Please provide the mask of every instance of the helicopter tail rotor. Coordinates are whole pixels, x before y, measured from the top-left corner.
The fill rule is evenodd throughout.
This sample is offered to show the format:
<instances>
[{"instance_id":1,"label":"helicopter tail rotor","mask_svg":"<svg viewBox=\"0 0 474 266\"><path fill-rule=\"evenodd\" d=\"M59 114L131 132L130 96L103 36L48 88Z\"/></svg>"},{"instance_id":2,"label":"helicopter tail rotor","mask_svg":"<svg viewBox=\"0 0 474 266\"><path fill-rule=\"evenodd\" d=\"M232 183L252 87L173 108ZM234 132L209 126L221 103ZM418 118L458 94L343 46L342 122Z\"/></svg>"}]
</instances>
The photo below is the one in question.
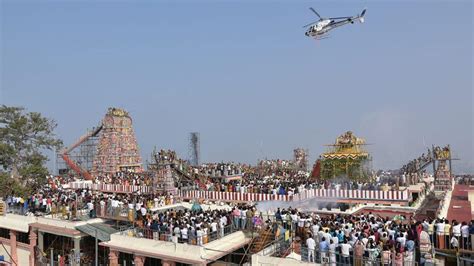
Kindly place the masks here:
<instances>
[{"instance_id":1,"label":"helicopter tail rotor","mask_svg":"<svg viewBox=\"0 0 474 266\"><path fill-rule=\"evenodd\" d=\"M359 16L359 19L360 23L364 23L365 21L364 17L366 12L366 9L364 9Z\"/></svg>"}]
</instances>

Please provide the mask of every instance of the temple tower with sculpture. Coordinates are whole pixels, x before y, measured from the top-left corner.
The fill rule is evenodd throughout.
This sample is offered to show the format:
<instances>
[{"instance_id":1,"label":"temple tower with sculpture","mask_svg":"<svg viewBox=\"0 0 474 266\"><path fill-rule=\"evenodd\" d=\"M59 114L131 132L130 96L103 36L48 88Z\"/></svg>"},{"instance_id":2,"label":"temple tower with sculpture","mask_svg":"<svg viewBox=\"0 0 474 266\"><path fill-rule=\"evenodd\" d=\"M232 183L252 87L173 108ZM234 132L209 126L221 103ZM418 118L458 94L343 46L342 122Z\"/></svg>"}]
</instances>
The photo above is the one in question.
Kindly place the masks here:
<instances>
[{"instance_id":1,"label":"temple tower with sculpture","mask_svg":"<svg viewBox=\"0 0 474 266\"><path fill-rule=\"evenodd\" d=\"M132 125L132 120L129 114L125 110L117 108L109 108L102 122L102 127L97 146L97 153L94 159L92 174L96 176L107 174L113 174L120 171L138 172L143 172L142 161Z\"/></svg>"}]
</instances>

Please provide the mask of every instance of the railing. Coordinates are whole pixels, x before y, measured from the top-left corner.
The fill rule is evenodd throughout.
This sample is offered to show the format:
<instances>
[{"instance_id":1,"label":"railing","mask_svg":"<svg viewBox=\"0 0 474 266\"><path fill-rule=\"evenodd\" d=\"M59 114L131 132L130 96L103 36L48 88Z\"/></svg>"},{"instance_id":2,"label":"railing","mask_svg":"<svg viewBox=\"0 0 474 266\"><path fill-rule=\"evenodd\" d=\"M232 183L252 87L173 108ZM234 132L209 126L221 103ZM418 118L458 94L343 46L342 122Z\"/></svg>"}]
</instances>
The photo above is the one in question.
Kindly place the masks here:
<instances>
[{"instance_id":1,"label":"railing","mask_svg":"<svg viewBox=\"0 0 474 266\"><path fill-rule=\"evenodd\" d=\"M440 256L454 260L455 258L456 262L456 265L463 266L465 265L468 266L474 265L474 259L471 258L472 254L469 254L473 252L471 251L465 253L461 252L457 252L454 254L452 254L440 251L435 251L435 256Z\"/></svg>"},{"instance_id":2,"label":"railing","mask_svg":"<svg viewBox=\"0 0 474 266\"><path fill-rule=\"evenodd\" d=\"M133 208L128 208L128 206L122 206L112 207L111 203L105 202L104 206L99 203L94 204L94 208L92 216L109 219L118 220L126 220L130 222L132 222L136 220L136 210Z\"/></svg>"},{"instance_id":3,"label":"railing","mask_svg":"<svg viewBox=\"0 0 474 266\"><path fill-rule=\"evenodd\" d=\"M259 253L259 255L268 256L285 256L287 252L288 253L289 253L291 245L290 239L286 240L284 235L281 235L279 238L265 245Z\"/></svg>"},{"instance_id":4,"label":"railing","mask_svg":"<svg viewBox=\"0 0 474 266\"><path fill-rule=\"evenodd\" d=\"M305 190L295 195L293 199L299 200L303 200L313 198L341 199L364 200L374 200L397 201L408 201L410 197L408 190L398 191L367 190L358 190L336 189L312 189L308 190Z\"/></svg>"},{"instance_id":5,"label":"railing","mask_svg":"<svg viewBox=\"0 0 474 266\"><path fill-rule=\"evenodd\" d=\"M98 183L94 184L90 183L70 182L69 187L72 189L86 189L86 188L94 190L98 190L104 192L128 193L135 193L139 192L144 194L153 192L152 186L140 185L141 186L135 185L110 184Z\"/></svg>"},{"instance_id":6,"label":"railing","mask_svg":"<svg viewBox=\"0 0 474 266\"><path fill-rule=\"evenodd\" d=\"M230 192L208 191L199 191L195 190L193 191L185 191L181 192L179 196L182 198L187 199L202 198L210 200L221 201L226 201L249 202L277 200L284 201L289 201L293 200L293 196L285 195L264 194L258 193L250 193Z\"/></svg>"},{"instance_id":7,"label":"railing","mask_svg":"<svg viewBox=\"0 0 474 266\"><path fill-rule=\"evenodd\" d=\"M169 231L165 231L155 230L149 228L141 227L136 227L120 228L120 234L132 237L149 239L151 240L172 242L179 243L186 243L192 245L201 245L201 246L210 242L224 237L239 230L235 228L231 225L227 225L227 226L217 229L217 231L208 233L198 237L195 233L194 235L189 229L186 238L181 235L175 235Z\"/></svg>"},{"instance_id":8,"label":"railing","mask_svg":"<svg viewBox=\"0 0 474 266\"><path fill-rule=\"evenodd\" d=\"M213 191L191 190L180 191L179 196L185 199L205 198L206 199L218 201L243 202L269 201L273 200L286 201L298 201L316 198L321 198L331 200L337 199L342 200L383 201L410 201L410 195L407 190L399 191L365 190L327 189L312 189L304 190L294 195L283 195L259 193L249 193L233 192ZM140 186L113 184L106 184L100 183L96 184L79 182L70 182L69 187L73 189L81 189L88 188L93 190L97 190L105 192L128 193L134 193L139 192L145 194L153 192L152 186Z\"/></svg>"},{"instance_id":9,"label":"railing","mask_svg":"<svg viewBox=\"0 0 474 266\"><path fill-rule=\"evenodd\" d=\"M82 204L78 203L75 205L71 203L65 205L44 207L41 204L39 208L29 205L26 209L23 204L11 204L7 206L7 213L10 213L20 215L27 215L28 213L32 213L39 212L43 214L50 215L52 219L72 220L88 215L88 210L86 210Z\"/></svg>"},{"instance_id":10,"label":"railing","mask_svg":"<svg viewBox=\"0 0 474 266\"><path fill-rule=\"evenodd\" d=\"M404 252L402 257L394 258L394 254L390 252L390 256L384 257L381 251L374 249L370 249L366 250L363 256L357 257L351 250L349 255L343 255L337 251L329 251L321 252L317 249L311 251L306 247L301 246L301 260L305 262L314 263L319 263L322 265L342 265L346 266L353 265L358 265L373 266L378 265L393 265L416 266L418 265L418 261L416 260L414 251L408 252ZM398 261L399 265L396 261Z\"/></svg>"}]
</instances>

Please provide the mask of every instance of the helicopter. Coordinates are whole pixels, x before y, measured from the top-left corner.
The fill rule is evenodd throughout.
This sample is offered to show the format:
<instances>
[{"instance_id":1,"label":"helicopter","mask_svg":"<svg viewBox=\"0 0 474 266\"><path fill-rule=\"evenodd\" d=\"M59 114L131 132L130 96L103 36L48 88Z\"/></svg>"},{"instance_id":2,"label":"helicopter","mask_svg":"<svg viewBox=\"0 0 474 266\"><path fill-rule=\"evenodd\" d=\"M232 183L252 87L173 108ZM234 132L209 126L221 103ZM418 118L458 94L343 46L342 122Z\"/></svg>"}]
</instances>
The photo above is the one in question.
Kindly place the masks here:
<instances>
[{"instance_id":1,"label":"helicopter","mask_svg":"<svg viewBox=\"0 0 474 266\"><path fill-rule=\"evenodd\" d=\"M366 8L359 14L355 16L339 17L325 18L321 17L317 11L310 7L309 9L319 17L319 20L308 24L302 27L308 28L304 35L311 37L317 40L328 38L327 33L331 30L349 23L353 24L355 21L359 20L360 23L364 23L364 16L366 12Z\"/></svg>"}]
</instances>

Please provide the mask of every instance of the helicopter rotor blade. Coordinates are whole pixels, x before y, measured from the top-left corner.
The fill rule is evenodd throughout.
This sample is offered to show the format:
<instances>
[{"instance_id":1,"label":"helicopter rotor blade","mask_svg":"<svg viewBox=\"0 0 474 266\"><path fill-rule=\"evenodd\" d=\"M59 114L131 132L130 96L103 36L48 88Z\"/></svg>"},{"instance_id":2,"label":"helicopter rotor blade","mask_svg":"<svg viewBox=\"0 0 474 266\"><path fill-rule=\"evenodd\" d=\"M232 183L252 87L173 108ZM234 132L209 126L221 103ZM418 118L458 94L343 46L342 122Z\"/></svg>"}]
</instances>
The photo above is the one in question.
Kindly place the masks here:
<instances>
[{"instance_id":1,"label":"helicopter rotor blade","mask_svg":"<svg viewBox=\"0 0 474 266\"><path fill-rule=\"evenodd\" d=\"M302 27L305 28L314 24L318 22L319 21L315 21L313 22L308 24Z\"/></svg>"},{"instance_id":2,"label":"helicopter rotor blade","mask_svg":"<svg viewBox=\"0 0 474 266\"><path fill-rule=\"evenodd\" d=\"M317 11L313 10L315 9L311 7L309 9L314 13L322 20L322 18Z\"/></svg>"},{"instance_id":3,"label":"helicopter rotor blade","mask_svg":"<svg viewBox=\"0 0 474 266\"><path fill-rule=\"evenodd\" d=\"M330 20L335 19L345 19L352 18L348 16L346 17L331 17L327 19L332 19Z\"/></svg>"}]
</instances>

